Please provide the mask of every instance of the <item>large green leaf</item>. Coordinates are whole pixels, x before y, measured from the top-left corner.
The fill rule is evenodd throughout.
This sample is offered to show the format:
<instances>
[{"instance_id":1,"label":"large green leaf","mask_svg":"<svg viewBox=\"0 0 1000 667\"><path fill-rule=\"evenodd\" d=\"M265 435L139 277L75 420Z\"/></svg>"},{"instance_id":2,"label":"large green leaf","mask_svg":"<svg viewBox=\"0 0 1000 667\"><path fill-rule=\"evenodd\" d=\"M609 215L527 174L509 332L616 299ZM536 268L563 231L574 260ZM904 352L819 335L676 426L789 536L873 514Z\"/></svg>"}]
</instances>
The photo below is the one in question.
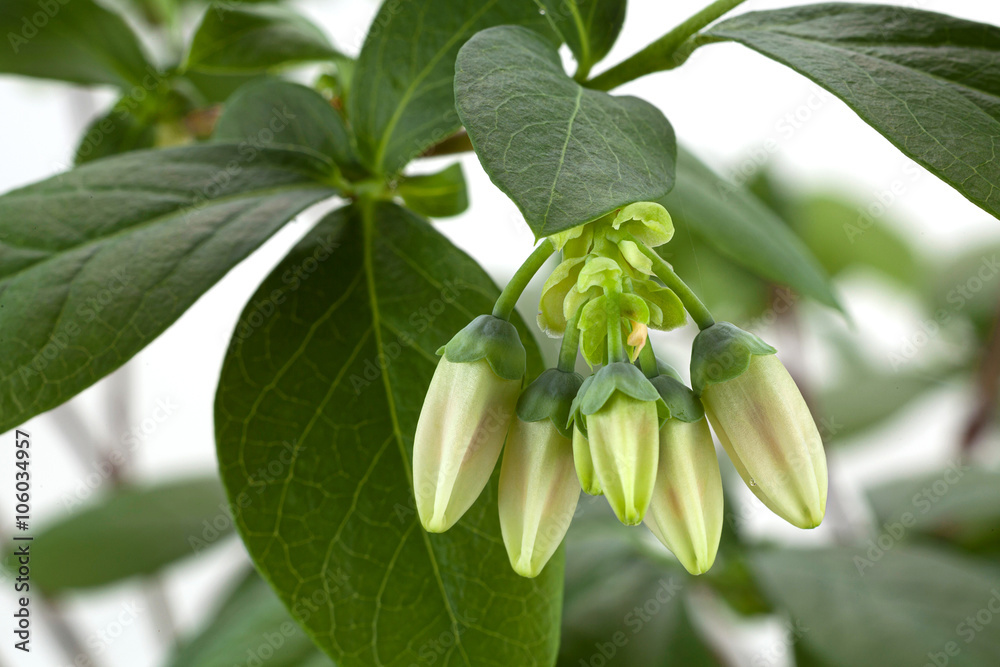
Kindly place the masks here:
<instances>
[{"instance_id":1,"label":"large green leaf","mask_svg":"<svg viewBox=\"0 0 1000 667\"><path fill-rule=\"evenodd\" d=\"M668 196L660 200L674 218L679 228L687 227L728 259L773 282L789 286L801 294L812 297L825 304L838 308L839 304L828 278L816 259L781 219L744 188L729 183L717 175L689 152L682 150L678 158L677 185Z\"/></svg>"},{"instance_id":2,"label":"large green leaf","mask_svg":"<svg viewBox=\"0 0 1000 667\"><path fill-rule=\"evenodd\" d=\"M38 533L30 544L32 584L51 594L68 590L100 586L137 576L154 574L167 565L217 542L231 532L228 505L217 478L185 480L154 487L139 487L117 490L91 507L68 516ZM8 568L17 568L8 555Z\"/></svg>"},{"instance_id":3,"label":"large green leaf","mask_svg":"<svg viewBox=\"0 0 1000 667\"><path fill-rule=\"evenodd\" d=\"M455 60L460 48L476 32L492 26L508 24L524 25L545 31L549 29L534 0L386 0L374 20L358 60L349 101L350 114L363 158L376 173L395 173L430 146L444 139L461 126L455 111L454 87Z\"/></svg>"},{"instance_id":4,"label":"large green leaf","mask_svg":"<svg viewBox=\"0 0 1000 667\"><path fill-rule=\"evenodd\" d=\"M787 610L800 633L799 641L830 664L856 667L884 667L888 665L928 665L930 655L944 654L950 644L954 650L947 664L953 667L978 667L1000 662L1000 635L992 625L976 625L976 615L988 614L996 622L994 609L1000 605L1000 576L994 568L947 552L903 546L883 532L886 550L869 544L807 551L781 550L757 554L753 565L764 592L780 607Z\"/></svg>"},{"instance_id":5,"label":"large green leaf","mask_svg":"<svg viewBox=\"0 0 1000 667\"><path fill-rule=\"evenodd\" d=\"M607 55L621 31L625 18L627 4L625 0L539 0L545 9L546 15L553 27L562 37L573 53L578 63L578 73L575 78L583 79L593 66Z\"/></svg>"},{"instance_id":6,"label":"large green leaf","mask_svg":"<svg viewBox=\"0 0 1000 667\"><path fill-rule=\"evenodd\" d=\"M277 79L265 79L249 83L238 90L229 100L216 125L213 137L214 141L238 143L242 142L261 143L267 140L272 147L283 147L317 153L334 161L348 176L357 177L364 174L344 121L327 100L316 91L301 85Z\"/></svg>"},{"instance_id":7,"label":"large green leaf","mask_svg":"<svg viewBox=\"0 0 1000 667\"><path fill-rule=\"evenodd\" d=\"M565 73L557 50L540 35L522 27L504 26L482 31L465 44L456 63L455 89L457 108L483 166L495 184L514 201L537 236L546 236L597 218L625 204L663 197L674 184L676 145L673 130L664 115L653 105L634 97L618 97L583 88Z\"/></svg>"},{"instance_id":8,"label":"large green leaf","mask_svg":"<svg viewBox=\"0 0 1000 667\"><path fill-rule=\"evenodd\" d=\"M194 37L186 63L188 69L219 73L238 73L259 72L283 65L331 59L339 54L319 28L292 9L276 5L247 6L220 4L208 9Z\"/></svg>"},{"instance_id":9,"label":"large green leaf","mask_svg":"<svg viewBox=\"0 0 1000 667\"><path fill-rule=\"evenodd\" d=\"M332 667L332 662L318 650L299 625L295 623L284 606L265 581L254 571L233 590L212 617L210 623L179 649L170 662L171 667L228 667L239 664L249 665L255 656L260 663L273 667L299 667L303 665Z\"/></svg>"},{"instance_id":10,"label":"large green leaf","mask_svg":"<svg viewBox=\"0 0 1000 667\"><path fill-rule=\"evenodd\" d=\"M1000 127L1000 28L916 9L891 6L831 3L744 14L719 24L707 34L714 37L735 40L798 71L845 101L858 115L902 151L994 216L1000 216L1000 162L996 159Z\"/></svg>"},{"instance_id":11,"label":"large green leaf","mask_svg":"<svg viewBox=\"0 0 1000 667\"><path fill-rule=\"evenodd\" d=\"M174 322L204 292L285 223L308 206L335 193L324 183L331 166L306 153L246 146L218 145L130 153L90 163L60 176L0 196L0 380L0 433L72 397L121 365Z\"/></svg>"},{"instance_id":12,"label":"large green leaf","mask_svg":"<svg viewBox=\"0 0 1000 667\"><path fill-rule=\"evenodd\" d=\"M1000 552L1000 473L979 468L972 468L956 462L941 471L916 478L893 481L870 491L869 496L879 526L906 521L907 534L959 545L964 549L993 554Z\"/></svg>"},{"instance_id":13,"label":"large green leaf","mask_svg":"<svg viewBox=\"0 0 1000 667\"><path fill-rule=\"evenodd\" d=\"M252 325L266 313L256 304L267 302L269 314L256 329L238 330L223 369L216 404L217 447L223 479L232 500L251 499L236 521L254 562L313 638L341 666L404 666L425 661L429 653L446 665L551 665L558 641L563 562L556 557L537 580L522 579L512 572L501 540L494 482L455 529L439 536L424 533L415 514L410 463L413 434L425 391L437 364L436 349L478 314L489 312L498 291L480 268L419 217L389 202L354 206L333 213L300 243L263 284L242 319ZM293 291L283 277L299 267L312 267ZM525 334L532 371L541 365L536 346ZM311 600L318 608L311 614L301 608Z\"/></svg>"},{"instance_id":14,"label":"large green leaf","mask_svg":"<svg viewBox=\"0 0 1000 667\"><path fill-rule=\"evenodd\" d=\"M3 0L0 4L0 35L4 41L0 49L0 72L87 84L110 84L125 88L143 84L144 80L155 86L158 77L143 52L134 33L120 17L90 0Z\"/></svg>"}]
</instances>

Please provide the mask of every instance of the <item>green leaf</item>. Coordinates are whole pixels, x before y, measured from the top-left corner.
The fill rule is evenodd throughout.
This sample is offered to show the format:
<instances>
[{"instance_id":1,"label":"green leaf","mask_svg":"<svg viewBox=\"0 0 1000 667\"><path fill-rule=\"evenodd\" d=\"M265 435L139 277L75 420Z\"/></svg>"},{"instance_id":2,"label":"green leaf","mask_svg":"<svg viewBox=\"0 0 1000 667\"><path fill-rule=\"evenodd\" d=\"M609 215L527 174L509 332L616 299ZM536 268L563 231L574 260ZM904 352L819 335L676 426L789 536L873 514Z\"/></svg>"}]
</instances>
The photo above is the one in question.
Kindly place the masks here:
<instances>
[{"instance_id":1,"label":"green leaf","mask_svg":"<svg viewBox=\"0 0 1000 667\"><path fill-rule=\"evenodd\" d=\"M563 560L555 558L538 579L521 579L511 569L500 535L495 480L457 526L441 536L424 533L415 514L410 466L413 434L425 391L437 364L436 349L478 314L489 312L499 292L479 267L420 218L390 202L364 203L328 215L284 260L261 286L242 319L251 323L262 298L275 308L260 329L237 332L223 369L216 405L217 449L224 483L234 503L244 496L253 500L237 517L237 526L255 563L312 638L342 667L423 663L430 654L443 665L551 665L555 655L562 594ZM519 322L529 357L529 374L541 370L537 348ZM309 265L316 267L291 288L282 276ZM310 599L318 607L312 614L302 611Z\"/></svg>"},{"instance_id":2,"label":"green leaf","mask_svg":"<svg viewBox=\"0 0 1000 667\"><path fill-rule=\"evenodd\" d=\"M549 28L534 0L386 0L374 20L359 57L352 81L349 110L362 156L376 174L394 174L426 149L459 129L460 123L455 110L454 84L455 60L460 48L476 32L492 26L508 24L524 25L548 32Z\"/></svg>"},{"instance_id":3,"label":"green leaf","mask_svg":"<svg viewBox=\"0 0 1000 667\"><path fill-rule=\"evenodd\" d=\"M717 667L723 664L712 653L691 623L683 595L691 580L679 567L665 567L623 547L619 539L589 539L575 546L567 560L567 582L575 581L574 589L568 590L561 645L556 667L574 667L597 664L613 667L672 667L676 665L687 667ZM595 567L594 557L601 556L600 566ZM576 551L597 551L578 556Z\"/></svg>"},{"instance_id":4,"label":"green leaf","mask_svg":"<svg viewBox=\"0 0 1000 667\"><path fill-rule=\"evenodd\" d=\"M971 468L956 462L944 470L914 479L902 479L885 484L870 491L869 497L879 525L899 523L905 519L907 535L920 537L956 545L966 550L992 555L1000 554L1000 473L979 468Z\"/></svg>"},{"instance_id":5,"label":"green leaf","mask_svg":"<svg viewBox=\"0 0 1000 667\"><path fill-rule=\"evenodd\" d=\"M93 121L85 133L76 151L75 164L80 165L101 158L141 149L152 148L156 141L156 125L139 119L133 114L117 108Z\"/></svg>"},{"instance_id":6,"label":"green leaf","mask_svg":"<svg viewBox=\"0 0 1000 667\"><path fill-rule=\"evenodd\" d=\"M231 532L228 506L218 480L214 478L185 480L153 487L124 487L81 511L67 516L39 532L30 544L31 560L31 583L50 594L60 593L68 590L102 586L137 576L154 574L163 568L216 542ZM16 570L16 563L10 554L19 544L9 549L6 561L9 570Z\"/></svg>"},{"instance_id":7,"label":"green leaf","mask_svg":"<svg viewBox=\"0 0 1000 667\"><path fill-rule=\"evenodd\" d=\"M737 41L796 70L842 99L865 121L906 154L994 216L1000 216L1000 161L994 159L1000 137L1000 77L996 63L1000 55L1000 28L912 8L831 3L744 14L721 23L708 32L709 36Z\"/></svg>"},{"instance_id":8,"label":"green leaf","mask_svg":"<svg viewBox=\"0 0 1000 667\"><path fill-rule=\"evenodd\" d=\"M823 390L818 398L818 419L821 433L828 444L841 442L862 434L895 416L917 399L935 389L942 388L948 369L933 371L884 370L874 367L860 359L847 359L838 364L842 371L841 379L834 385Z\"/></svg>"},{"instance_id":9,"label":"green leaf","mask_svg":"<svg viewBox=\"0 0 1000 667\"><path fill-rule=\"evenodd\" d=\"M0 34L4 42L0 48L0 72L86 84L109 84L123 88L139 85L149 76L157 77L135 35L122 18L90 0L4 0L0 5Z\"/></svg>"},{"instance_id":10,"label":"green leaf","mask_svg":"<svg viewBox=\"0 0 1000 667\"><path fill-rule=\"evenodd\" d=\"M428 217L445 217L457 215L465 211L469 203L465 179L460 162L456 163L439 172L427 175L408 176L401 179L397 191L411 210Z\"/></svg>"},{"instance_id":11,"label":"green leaf","mask_svg":"<svg viewBox=\"0 0 1000 667\"><path fill-rule=\"evenodd\" d=\"M494 183L516 203L536 236L547 236L595 219L631 202L660 199L674 184L676 145L672 127L657 108L639 98L614 96L585 89L564 73L558 51L540 35L522 27L504 26L483 31L472 38L460 52L456 67L455 90L458 110L482 164Z\"/></svg>"},{"instance_id":12,"label":"green leaf","mask_svg":"<svg viewBox=\"0 0 1000 667\"><path fill-rule=\"evenodd\" d=\"M562 37L571 50L578 64L578 73L575 78L583 79L593 66L606 56L618 37L624 23L627 4L625 0L541 0L541 4L545 7L546 15L553 27Z\"/></svg>"},{"instance_id":13,"label":"green leaf","mask_svg":"<svg viewBox=\"0 0 1000 667\"><path fill-rule=\"evenodd\" d=\"M253 570L230 594L200 633L182 646L169 663L173 667L228 667L239 664L249 665L253 657L269 667L300 667L307 664L311 667L331 667L333 663L321 653L298 624L294 622L285 607L267 584Z\"/></svg>"},{"instance_id":14,"label":"green leaf","mask_svg":"<svg viewBox=\"0 0 1000 667\"><path fill-rule=\"evenodd\" d=\"M1000 635L987 625L985 631L976 632L966 619L1000 603L1000 576L993 567L947 552L907 547L890 538L885 538L891 546L888 550L863 545L803 551L783 550L758 553L753 565L764 592L789 613L804 646L834 665L850 665L854 667L883 667L887 665L923 665L929 663L929 654L943 653L951 643L960 652L947 663L959 667L995 664L1000 653Z\"/></svg>"},{"instance_id":15,"label":"green leaf","mask_svg":"<svg viewBox=\"0 0 1000 667\"><path fill-rule=\"evenodd\" d=\"M185 68L216 73L241 73L260 72L276 67L312 61L329 60L339 55L322 30L294 10L279 5L259 5L255 6L229 5L219 3L209 8L195 34Z\"/></svg>"},{"instance_id":16,"label":"green leaf","mask_svg":"<svg viewBox=\"0 0 1000 667\"><path fill-rule=\"evenodd\" d=\"M335 191L323 183L331 166L305 153L272 149L216 145L131 153L94 162L54 178L0 196L0 347L0 433L70 398L120 366L173 323L205 291L295 215Z\"/></svg>"},{"instance_id":17,"label":"green leaf","mask_svg":"<svg viewBox=\"0 0 1000 667\"><path fill-rule=\"evenodd\" d=\"M828 193L813 193L802 195L787 194L769 172L760 172L747 187L764 203L789 225L803 241L829 275L834 277L854 269L865 269L876 272L902 286L920 292L924 286L927 268L911 244L896 229L896 225L877 216L873 219L865 204L842 195Z\"/></svg>"},{"instance_id":18,"label":"green leaf","mask_svg":"<svg viewBox=\"0 0 1000 667\"><path fill-rule=\"evenodd\" d=\"M238 143L243 142L258 143L315 153L333 160L350 178L363 177L364 171L358 159L346 126L342 118L325 98L314 90L301 85L276 79L265 79L250 83L238 90L228 101L225 110L218 120L213 137L215 141Z\"/></svg>"},{"instance_id":19,"label":"green leaf","mask_svg":"<svg viewBox=\"0 0 1000 667\"><path fill-rule=\"evenodd\" d=\"M729 183L717 175L689 152L681 150L678 160L677 184L671 193L660 201L670 212L678 229L688 227L721 254L767 280L790 287L800 294L811 297L829 306L842 310L828 278L816 259L781 219L744 188Z\"/></svg>"}]
</instances>

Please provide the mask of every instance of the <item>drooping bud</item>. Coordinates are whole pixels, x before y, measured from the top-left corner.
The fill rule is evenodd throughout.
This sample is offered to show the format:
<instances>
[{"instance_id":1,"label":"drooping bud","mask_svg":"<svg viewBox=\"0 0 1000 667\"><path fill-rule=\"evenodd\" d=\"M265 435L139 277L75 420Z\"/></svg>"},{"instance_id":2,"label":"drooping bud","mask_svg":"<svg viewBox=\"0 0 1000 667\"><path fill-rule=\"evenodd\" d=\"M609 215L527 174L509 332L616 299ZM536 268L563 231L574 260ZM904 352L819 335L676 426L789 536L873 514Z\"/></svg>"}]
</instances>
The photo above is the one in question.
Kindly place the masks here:
<instances>
[{"instance_id":1,"label":"drooping bud","mask_svg":"<svg viewBox=\"0 0 1000 667\"><path fill-rule=\"evenodd\" d=\"M590 495L604 495L595 470L589 441L587 437L585 418L580 411L580 405L582 399L593 380L593 374L585 379L572 403L569 424L573 429L573 438L572 436L574 461L579 481L584 492Z\"/></svg>"},{"instance_id":2,"label":"drooping bud","mask_svg":"<svg viewBox=\"0 0 1000 667\"><path fill-rule=\"evenodd\" d=\"M790 523L801 528L814 528L820 524L825 513L827 490L827 465L821 437L805 401L790 375L775 354L775 350L755 336L728 323L720 322L702 331L695 340L691 364L691 373L695 391L701 394L709 420L738 472L750 489L767 507Z\"/></svg>"},{"instance_id":3,"label":"drooping bud","mask_svg":"<svg viewBox=\"0 0 1000 667\"><path fill-rule=\"evenodd\" d=\"M637 367L625 362L616 362L599 369L582 399L580 409L585 418L594 468L605 496L620 521L627 525L637 525L643 520L651 498L655 482L658 456L658 434L661 421L661 411L665 413L665 407L656 390Z\"/></svg>"},{"instance_id":4,"label":"drooping bud","mask_svg":"<svg viewBox=\"0 0 1000 667\"><path fill-rule=\"evenodd\" d=\"M418 513L422 524L428 532L444 532L456 523L475 501L487 484L498 459L514 412L526 364L526 353L515 328L511 323L491 315L482 315L474 320L438 352L442 355L431 382L417 423L413 454L414 489Z\"/></svg>"},{"instance_id":5,"label":"drooping bud","mask_svg":"<svg viewBox=\"0 0 1000 667\"><path fill-rule=\"evenodd\" d=\"M572 403L584 380L579 374L550 368L525 390L517 403L517 413L504 452L501 470L498 500L501 529L512 567L521 576L534 577L539 574L560 545L573 518L580 494L580 488L574 467L571 427L567 426Z\"/></svg>"},{"instance_id":6,"label":"drooping bud","mask_svg":"<svg viewBox=\"0 0 1000 667\"><path fill-rule=\"evenodd\" d=\"M675 377L663 374L651 379L672 414L660 429L658 469L653 497L644 522L658 540L674 554L688 572L695 575L705 573L714 563L721 537L724 506L722 480L713 442L701 405L696 396Z\"/></svg>"}]
</instances>

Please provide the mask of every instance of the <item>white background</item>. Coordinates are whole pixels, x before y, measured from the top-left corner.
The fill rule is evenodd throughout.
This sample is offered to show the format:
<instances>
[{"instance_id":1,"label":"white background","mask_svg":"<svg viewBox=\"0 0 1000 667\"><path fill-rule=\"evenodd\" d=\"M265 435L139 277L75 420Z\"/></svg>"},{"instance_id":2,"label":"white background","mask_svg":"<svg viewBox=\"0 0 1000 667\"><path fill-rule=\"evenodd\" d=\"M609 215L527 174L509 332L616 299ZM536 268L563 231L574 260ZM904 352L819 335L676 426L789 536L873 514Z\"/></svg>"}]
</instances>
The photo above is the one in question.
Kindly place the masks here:
<instances>
[{"instance_id":1,"label":"white background","mask_svg":"<svg viewBox=\"0 0 1000 667\"><path fill-rule=\"evenodd\" d=\"M787 69L735 44L704 47L680 70L650 76L620 89L659 104L673 124L680 139L724 173L766 165L805 188L845 190L871 202L903 176L907 160L834 97L817 97L817 87ZM213 473L215 466L212 420L213 398L223 353L243 305L263 278L315 218L307 215L290 225L210 291L170 329L126 367L135 385L127 423L111 417L104 401L107 380L72 401L72 408L85 417L90 429L110 445L119 444L127 431L138 429L143 435L131 471L132 479L155 480ZM84 125L114 99L111 91L84 90L59 84L0 77L0 192L41 179L65 169ZM831 465L849 497L862 483L926 466L947 456L964 415L965 390L946 388L934 398L935 412L914 409L879 435L877 448L832 456ZM973 245L1000 238L1000 224L923 169L888 211L928 255L944 258ZM472 207L465 215L439 223L439 229L473 256L502 284L531 248L533 239L511 202L495 190L472 155L462 158L471 189ZM72 493L98 497L104 487L86 484L91 471L72 455L65 434L44 414L25 424L34 437L34 514L38 526L63 514ZM919 325L914 305L851 281L839 285L857 326L853 330L833 316L828 326L845 328L867 354L881 358ZM213 596L227 583L245 557L238 542L231 540L208 557L178 565L167 574L168 595L183 632L189 632L210 613ZM700 8L702 1L632 0L623 35L606 63L621 60ZM377 4L371 0L313 1L298 3L347 52L356 53ZM126 584L101 593L75 596L65 605L69 617L85 638L114 627L115 620L128 603L146 604L140 585ZM153 627L149 613L141 612L100 655L101 666L144 667L162 663L166 644ZM0 660L3 664L68 666L44 624L36 623L31 657L13 652L6 622L0 622ZM1000 25L1000 4L986 0L928 0L899 3ZM761 516L761 531L777 531L799 541L824 540L823 529L806 534L785 531ZM775 636L771 634L731 658L747 665ZM0 616L14 609L10 583L0 584ZM750 0L738 12L779 7L789 2ZM163 422L153 420L158 400L177 405ZM790 134L778 125L790 114L797 115L798 128ZM761 159L760 147L770 138L778 142L778 151ZM681 332L669 349L682 349L691 332ZM8 499L0 496L0 518L12 514ZM10 462L0 464L4 480L8 478ZM778 650L770 664L784 664ZM522 305L524 314L532 316L532 304Z\"/></svg>"}]
</instances>

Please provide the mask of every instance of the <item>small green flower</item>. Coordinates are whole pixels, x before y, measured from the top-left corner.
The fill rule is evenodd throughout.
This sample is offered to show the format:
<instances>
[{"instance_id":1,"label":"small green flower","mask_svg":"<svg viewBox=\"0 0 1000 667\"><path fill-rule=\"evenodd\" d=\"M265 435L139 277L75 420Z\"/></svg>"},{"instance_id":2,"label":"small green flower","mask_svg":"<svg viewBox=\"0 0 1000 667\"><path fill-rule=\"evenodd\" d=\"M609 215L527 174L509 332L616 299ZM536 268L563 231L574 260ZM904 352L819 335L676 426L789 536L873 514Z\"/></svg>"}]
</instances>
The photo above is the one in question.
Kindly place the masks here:
<instances>
[{"instance_id":1,"label":"small green flower","mask_svg":"<svg viewBox=\"0 0 1000 667\"><path fill-rule=\"evenodd\" d=\"M735 467L752 492L771 510L790 523L801 528L814 528L822 522L825 512L827 492L827 465L821 437L807 405L791 376L769 346L755 336L723 321L703 330L696 339L692 356L692 379L701 394L709 420Z\"/></svg>"},{"instance_id":2,"label":"small green flower","mask_svg":"<svg viewBox=\"0 0 1000 667\"><path fill-rule=\"evenodd\" d=\"M436 369L422 407L415 434L413 454L413 479L418 515L427 532L444 532L454 525L476 500L488 482L498 459L514 412L525 369L525 352L514 326L504 320L484 314L457 334L441 351L443 355Z\"/></svg>"}]
</instances>

